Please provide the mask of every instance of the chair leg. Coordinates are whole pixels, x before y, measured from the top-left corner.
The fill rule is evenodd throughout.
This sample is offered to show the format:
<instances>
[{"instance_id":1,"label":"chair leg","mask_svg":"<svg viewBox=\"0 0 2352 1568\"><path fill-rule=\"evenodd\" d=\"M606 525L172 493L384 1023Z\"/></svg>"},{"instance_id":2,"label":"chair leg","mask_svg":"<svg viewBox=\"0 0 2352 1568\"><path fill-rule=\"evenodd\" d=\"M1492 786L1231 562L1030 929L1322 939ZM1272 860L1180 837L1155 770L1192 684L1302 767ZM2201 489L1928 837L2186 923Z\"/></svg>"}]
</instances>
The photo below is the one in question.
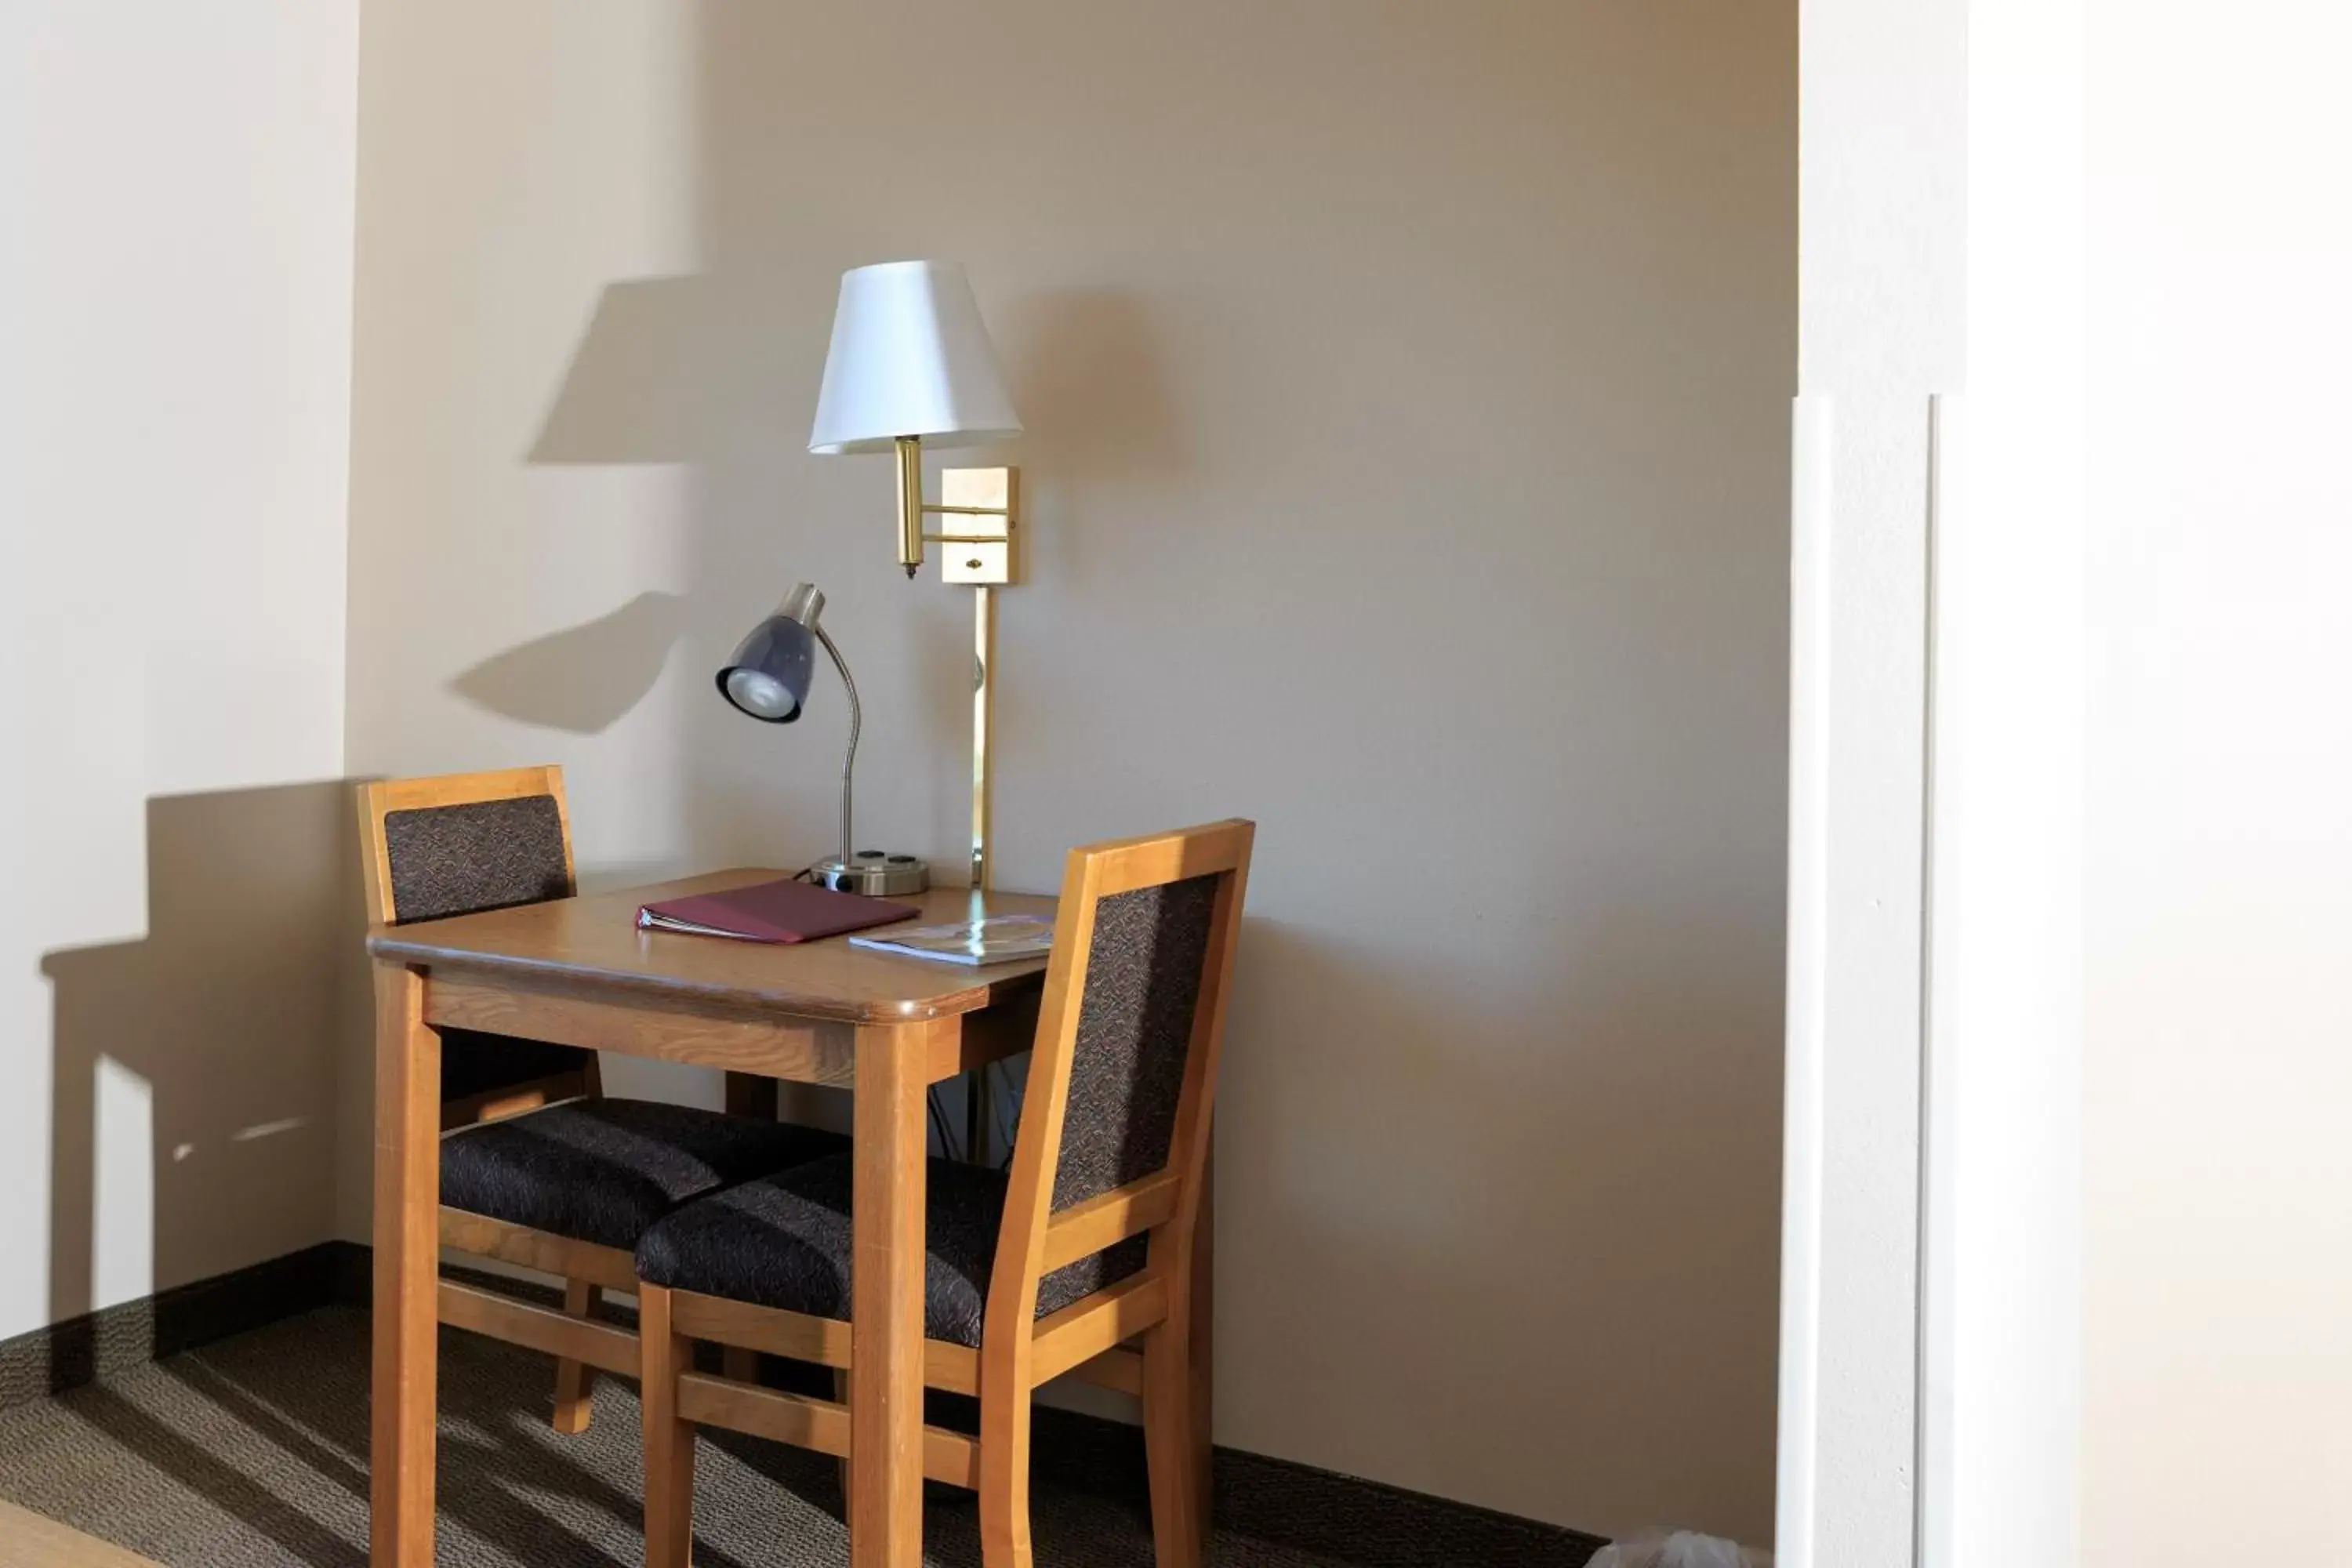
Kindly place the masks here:
<instances>
[{"instance_id":1,"label":"chair leg","mask_svg":"<svg viewBox=\"0 0 2352 1568\"><path fill-rule=\"evenodd\" d=\"M1194 1232L1189 1327L1189 1370L1192 1384L1193 1479L1197 1493L1195 1509L1203 1563L1213 1558L1213 1159L1203 1162L1200 1208Z\"/></svg>"},{"instance_id":2,"label":"chair leg","mask_svg":"<svg viewBox=\"0 0 2352 1568\"><path fill-rule=\"evenodd\" d=\"M1143 1410L1157 1568L1203 1568L1206 1559L1202 1502L1206 1479L1200 1474L1202 1444L1196 1428L1205 1402L1199 1400L1185 1312L1144 1334Z\"/></svg>"},{"instance_id":3,"label":"chair leg","mask_svg":"<svg viewBox=\"0 0 2352 1568\"><path fill-rule=\"evenodd\" d=\"M740 1346L721 1345L722 1375L730 1381L756 1384L761 1382L761 1359L759 1352Z\"/></svg>"},{"instance_id":4,"label":"chair leg","mask_svg":"<svg viewBox=\"0 0 2352 1568\"><path fill-rule=\"evenodd\" d=\"M641 1395L645 1468L646 1568L691 1568L696 1434L692 1426L677 1417L678 1377L690 1364L690 1344L671 1331L671 1293L664 1287L640 1284Z\"/></svg>"},{"instance_id":5,"label":"chair leg","mask_svg":"<svg viewBox=\"0 0 2352 1568\"><path fill-rule=\"evenodd\" d=\"M983 1568L1035 1568L1030 1527L1030 1440L1033 1393L1024 1386L992 1386L983 1370L982 1394L981 1470L979 1494Z\"/></svg>"},{"instance_id":6,"label":"chair leg","mask_svg":"<svg viewBox=\"0 0 2352 1568\"><path fill-rule=\"evenodd\" d=\"M843 1500L843 1517L845 1521L852 1517L851 1500L853 1468L848 1456L841 1456L836 1461L840 1489ZM851 1374L846 1368L835 1368L833 1378L835 1400L845 1406L851 1400Z\"/></svg>"},{"instance_id":7,"label":"chair leg","mask_svg":"<svg viewBox=\"0 0 2352 1568\"><path fill-rule=\"evenodd\" d=\"M557 1364L552 1426L559 1433L576 1436L588 1428L593 1412L593 1369L577 1361L559 1360ZM590 1317L600 1294L599 1287L583 1280L566 1280L563 1306L565 1315L583 1320Z\"/></svg>"}]
</instances>

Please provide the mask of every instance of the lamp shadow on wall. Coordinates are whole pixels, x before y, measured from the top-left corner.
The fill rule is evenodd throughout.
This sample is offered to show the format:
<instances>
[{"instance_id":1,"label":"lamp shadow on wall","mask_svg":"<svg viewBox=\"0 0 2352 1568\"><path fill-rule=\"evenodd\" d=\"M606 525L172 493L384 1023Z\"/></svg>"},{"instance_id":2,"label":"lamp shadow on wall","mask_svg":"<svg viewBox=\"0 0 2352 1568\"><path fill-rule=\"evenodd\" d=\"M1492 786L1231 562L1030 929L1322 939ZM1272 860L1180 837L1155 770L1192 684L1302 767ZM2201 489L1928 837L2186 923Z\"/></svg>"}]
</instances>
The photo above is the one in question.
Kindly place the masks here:
<instances>
[{"instance_id":1,"label":"lamp shadow on wall","mask_svg":"<svg viewBox=\"0 0 2352 1568\"><path fill-rule=\"evenodd\" d=\"M686 600L674 594L647 590L604 616L536 638L503 651L463 671L449 682L449 689L475 705L500 716L581 735L598 734L627 714L650 692L686 628Z\"/></svg>"},{"instance_id":2,"label":"lamp shadow on wall","mask_svg":"<svg viewBox=\"0 0 2352 1568\"><path fill-rule=\"evenodd\" d=\"M695 275L614 280L604 287L524 461L539 467L665 466L693 463L705 455L717 393L709 367L717 317L709 280ZM581 735L601 734L649 694L687 627L687 602L676 594L648 589L605 615L508 648L466 669L447 684L452 693L504 718Z\"/></svg>"},{"instance_id":3,"label":"lamp shadow on wall","mask_svg":"<svg viewBox=\"0 0 2352 1568\"><path fill-rule=\"evenodd\" d=\"M1006 447L940 451L931 461L938 467L1016 465L1021 468L1024 584L1039 582L1040 556L1053 583L1066 592L1081 587L1087 574L1088 494L1115 486L1139 489L1181 483L1191 473L1187 421L1168 384L1166 334L1156 302L1133 291L1103 288L1064 288L1015 294L990 310L989 326L1024 433ZM956 589L953 616L926 620L938 641L926 650L922 733L931 737L938 765L949 769L968 751L971 708L969 684L949 678L969 664L968 610ZM1000 595L1000 664L1005 668L997 698L998 745L1013 744L1028 696L1017 661L1006 662L1006 652L1043 639L1045 630L1032 608L1050 602L1017 584ZM882 458L811 458L812 463L847 464L866 474L877 522L887 517L890 482ZM919 576L929 593L941 592L935 557ZM877 561L887 552L879 527L872 531ZM808 391L814 395L820 359L807 370ZM999 808L1019 809L1007 795Z\"/></svg>"},{"instance_id":4,"label":"lamp shadow on wall","mask_svg":"<svg viewBox=\"0 0 2352 1568\"><path fill-rule=\"evenodd\" d=\"M1183 405L1169 386L1167 332L1155 302L1130 290L1091 288L1039 290L1014 296L992 313L992 324L1013 403L1026 426L1013 459L1024 466L1025 508L1032 519L1044 518L1057 569L1076 578L1086 573L1087 539L1082 497L1091 489L1116 484L1139 489L1179 484L1190 477L1191 452Z\"/></svg>"},{"instance_id":5,"label":"lamp shadow on wall","mask_svg":"<svg viewBox=\"0 0 2352 1568\"><path fill-rule=\"evenodd\" d=\"M1191 455L1182 403L1168 385L1168 333L1152 301L1132 291L1103 288L1042 289L1013 296L993 313L992 325L1015 405L1027 428L1021 440L1022 454L1055 482L1146 482L1186 478Z\"/></svg>"},{"instance_id":6,"label":"lamp shadow on wall","mask_svg":"<svg viewBox=\"0 0 2352 1568\"><path fill-rule=\"evenodd\" d=\"M534 466L681 464L707 456L714 417L719 412L722 386L708 373L711 358L723 345L719 305L708 279L692 274L614 280L603 288L577 347L525 460Z\"/></svg>"}]
</instances>

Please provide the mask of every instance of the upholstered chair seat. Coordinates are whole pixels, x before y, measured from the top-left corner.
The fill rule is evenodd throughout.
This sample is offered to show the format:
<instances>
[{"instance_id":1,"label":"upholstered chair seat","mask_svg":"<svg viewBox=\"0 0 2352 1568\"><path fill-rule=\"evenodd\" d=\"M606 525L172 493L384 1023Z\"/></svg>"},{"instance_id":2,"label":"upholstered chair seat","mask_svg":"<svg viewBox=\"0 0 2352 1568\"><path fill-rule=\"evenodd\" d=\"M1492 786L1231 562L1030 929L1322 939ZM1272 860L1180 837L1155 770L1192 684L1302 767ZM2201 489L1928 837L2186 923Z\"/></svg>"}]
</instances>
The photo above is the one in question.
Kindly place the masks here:
<instances>
[{"instance_id":1,"label":"upholstered chair seat","mask_svg":"<svg viewBox=\"0 0 2352 1568\"><path fill-rule=\"evenodd\" d=\"M845 1153L735 1186L681 1207L648 1228L635 1247L638 1278L658 1285L813 1316L848 1321L851 1310L853 1159ZM925 1338L977 1348L1011 1178L1005 1173L936 1157L928 1163ZM1043 1318L1143 1268L1148 1237L1138 1237L1045 1276L1039 1284L1036 1315Z\"/></svg>"},{"instance_id":2,"label":"upholstered chair seat","mask_svg":"<svg viewBox=\"0 0 2352 1568\"><path fill-rule=\"evenodd\" d=\"M625 1250L634 1248L648 1228L675 1208L731 1185L850 1149L848 1138L817 1129L728 1115L693 1107L622 1099L596 1099L569 1102L457 1131L444 1138L439 1151L442 1205L584 1242Z\"/></svg>"}]
</instances>

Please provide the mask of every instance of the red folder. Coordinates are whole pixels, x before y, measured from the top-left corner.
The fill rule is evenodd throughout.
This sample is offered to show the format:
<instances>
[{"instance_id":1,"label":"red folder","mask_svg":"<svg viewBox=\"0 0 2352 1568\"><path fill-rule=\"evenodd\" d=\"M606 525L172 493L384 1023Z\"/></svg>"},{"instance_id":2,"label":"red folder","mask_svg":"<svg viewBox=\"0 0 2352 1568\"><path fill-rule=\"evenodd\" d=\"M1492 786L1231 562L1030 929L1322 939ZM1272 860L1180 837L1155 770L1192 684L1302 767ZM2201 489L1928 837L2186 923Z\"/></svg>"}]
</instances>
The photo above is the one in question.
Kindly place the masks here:
<instances>
[{"instance_id":1,"label":"red folder","mask_svg":"<svg viewBox=\"0 0 2352 1568\"><path fill-rule=\"evenodd\" d=\"M719 892L669 900L642 906L637 916L638 928L771 943L798 943L908 919L920 912L915 906L824 889L806 882L781 879Z\"/></svg>"}]
</instances>

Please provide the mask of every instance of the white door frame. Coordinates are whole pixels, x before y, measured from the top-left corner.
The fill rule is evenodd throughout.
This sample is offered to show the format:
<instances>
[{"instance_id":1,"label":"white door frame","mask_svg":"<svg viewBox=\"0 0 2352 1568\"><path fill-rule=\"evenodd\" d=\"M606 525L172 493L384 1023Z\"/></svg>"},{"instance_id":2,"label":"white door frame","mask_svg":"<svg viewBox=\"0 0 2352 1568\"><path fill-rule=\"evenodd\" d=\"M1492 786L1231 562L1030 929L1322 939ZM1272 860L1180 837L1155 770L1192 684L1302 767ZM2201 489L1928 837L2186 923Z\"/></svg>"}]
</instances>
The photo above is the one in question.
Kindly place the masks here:
<instances>
[{"instance_id":1,"label":"white door frame","mask_svg":"<svg viewBox=\"0 0 2352 1568\"><path fill-rule=\"evenodd\" d=\"M1886 1568L1886 1474L1909 1481L1910 1560L1919 1568L2069 1568L2079 1540L2084 606L2082 0L1969 0L1962 31L1940 38L1963 82L1964 231L1923 216L1918 234L1957 251L1963 353L1949 379L1917 398L1849 371L1804 378L1793 439L1790 843L1779 1545L1780 1568ZM1854 1144L1855 1101L1837 1078L1875 1050L1917 1052L1915 1380L1910 1387L1840 1385L1838 1329L1855 1325L1846 1277L1884 1282L1884 1266L1822 1223L1855 1183L1884 1182L1890 1163L1840 1162ZM1920 934L1917 1026L1908 1038L1858 1039L1839 1027L1839 941L1909 920ZM1885 800L1894 772L1841 775L1840 725L1900 726L1900 706L1861 704L1854 672L1833 668L1832 648L1916 664L1917 802ZM1806 70L1868 68L1870 48L1917 49L1918 37L1887 33L1890 12L1948 15L1941 0L1885 0L1870 14L1835 0L1811 0L1804 12ZM1886 910L1840 895L1855 881L1842 857L1888 854L1885 823L1916 806L1919 908ZM1816 268L1801 337L1832 341L1840 311L1867 324L1888 309L1880 278ZM1853 176L1825 138L1887 133L1833 77L1824 89L1845 117L1808 104L1805 179ZM1840 481L1857 464L1914 473L1917 503L1843 510ZM1885 549L1886 531L1911 531L1927 570L1910 579L1838 570L1849 548ZM1911 1451L1855 1457L1874 1410L1907 1415ZM1876 427L1856 431L1826 405L1849 383L1875 399ZM1908 410L1932 435L1919 443L1885 438ZM1839 208L1809 190L1806 219Z\"/></svg>"}]
</instances>

